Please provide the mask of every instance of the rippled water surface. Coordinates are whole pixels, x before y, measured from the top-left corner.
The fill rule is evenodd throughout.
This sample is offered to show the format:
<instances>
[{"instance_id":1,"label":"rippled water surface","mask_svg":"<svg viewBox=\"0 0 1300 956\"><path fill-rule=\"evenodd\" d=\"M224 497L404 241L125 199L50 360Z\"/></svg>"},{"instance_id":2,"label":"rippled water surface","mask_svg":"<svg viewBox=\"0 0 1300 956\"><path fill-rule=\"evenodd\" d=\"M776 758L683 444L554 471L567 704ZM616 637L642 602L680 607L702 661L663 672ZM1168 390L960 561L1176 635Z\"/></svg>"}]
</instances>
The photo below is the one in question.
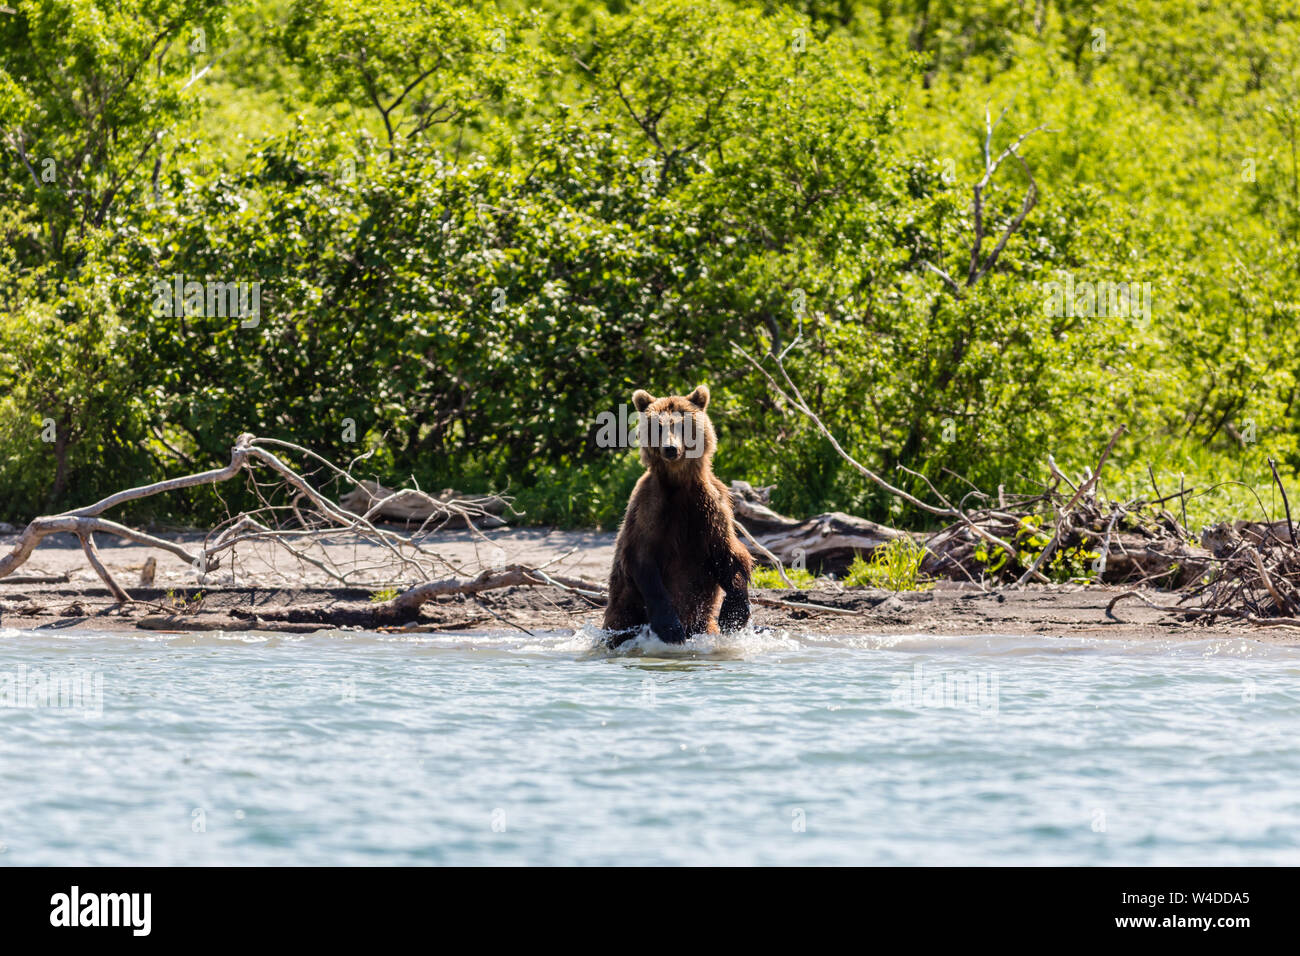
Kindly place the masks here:
<instances>
[{"instance_id":1,"label":"rippled water surface","mask_svg":"<svg viewBox=\"0 0 1300 956\"><path fill-rule=\"evenodd\" d=\"M0 631L0 864L805 864L1299 864L1300 860L1300 651L1240 639L1185 643L1009 637L824 637L772 632L698 641L675 650L645 639L618 653L596 651L597 634L386 635L338 633L293 637L158 634L150 636Z\"/></svg>"}]
</instances>

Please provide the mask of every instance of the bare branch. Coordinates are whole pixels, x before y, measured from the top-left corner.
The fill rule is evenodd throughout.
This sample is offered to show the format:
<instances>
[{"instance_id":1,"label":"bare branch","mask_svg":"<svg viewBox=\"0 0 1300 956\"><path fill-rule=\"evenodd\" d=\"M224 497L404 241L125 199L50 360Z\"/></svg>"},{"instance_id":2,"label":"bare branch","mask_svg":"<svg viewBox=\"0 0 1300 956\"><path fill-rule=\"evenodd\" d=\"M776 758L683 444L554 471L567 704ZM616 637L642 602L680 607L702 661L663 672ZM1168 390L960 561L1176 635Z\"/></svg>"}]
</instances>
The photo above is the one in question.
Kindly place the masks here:
<instances>
[{"instance_id":1,"label":"bare branch","mask_svg":"<svg viewBox=\"0 0 1300 956\"><path fill-rule=\"evenodd\" d=\"M77 535L89 564L120 604L130 600L129 593L116 582L99 556L93 534L105 533L171 553L203 576L219 566L220 553L229 551L231 574L235 574L235 549L245 544L267 541L299 562L341 583L352 584L360 574L383 570L391 581L433 581L436 572L459 574L460 568L420 542L418 535L406 536L377 526L372 519L373 507L364 515L349 511L308 480L312 473L298 471L265 446L281 447L323 467L329 483L344 481L364 487L355 477L315 453L294 444L242 434L237 440L227 466L124 490L83 508L36 518L27 525L8 553L0 557L0 580L8 577L25 563L40 542L52 534L67 533ZM173 490L220 483L243 474L260 507L233 516L212 531L197 551L102 517L114 507ZM376 565L342 567L325 545L327 537L343 534L379 547L387 557ZM507 498L460 499L455 496L437 501L440 506L461 517L475 534L487 541L473 521L486 514L490 500L509 507ZM591 597L602 597L602 586L528 569L528 582L549 584ZM391 495L410 494L430 498L417 490L403 489Z\"/></svg>"}]
</instances>

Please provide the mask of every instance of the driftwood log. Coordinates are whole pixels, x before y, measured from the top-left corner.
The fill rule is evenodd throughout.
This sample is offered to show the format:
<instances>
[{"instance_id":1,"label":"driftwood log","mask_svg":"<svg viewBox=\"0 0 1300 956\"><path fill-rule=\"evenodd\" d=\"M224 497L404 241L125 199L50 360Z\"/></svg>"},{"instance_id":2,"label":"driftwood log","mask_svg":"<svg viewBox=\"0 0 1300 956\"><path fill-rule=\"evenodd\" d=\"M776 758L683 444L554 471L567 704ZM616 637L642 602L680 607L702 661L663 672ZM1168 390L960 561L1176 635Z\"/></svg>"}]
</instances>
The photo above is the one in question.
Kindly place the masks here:
<instances>
[{"instance_id":1,"label":"driftwood log","mask_svg":"<svg viewBox=\"0 0 1300 956\"><path fill-rule=\"evenodd\" d=\"M731 487L732 503L736 519L757 543L748 545L756 557L765 557L763 549L769 551L786 566L818 573L842 574L857 553L868 557L876 547L903 536L902 532L862 518L838 512L825 513L801 520L780 515L767 505L770 488L754 488L744 481L733 481Z\"/></svg>"},{"instance_id":2,"label":"driftwood log","mask_svg":"<svg viewBox=\"0 0 1300 956\"><path fill-rule=\"evenodd\" d=\"M416 489L392 490L370 480L360 480L356 487L339 497L339 504L351 513L363 516L372 521L400 523L407 527L416 526L426 529L440 529L446 527L489 529L503 526L507 523L502 516L511 506L507 499L497 495L471 496L449 489L444 490L436 496Z\"/></svg>"}]
</instances>

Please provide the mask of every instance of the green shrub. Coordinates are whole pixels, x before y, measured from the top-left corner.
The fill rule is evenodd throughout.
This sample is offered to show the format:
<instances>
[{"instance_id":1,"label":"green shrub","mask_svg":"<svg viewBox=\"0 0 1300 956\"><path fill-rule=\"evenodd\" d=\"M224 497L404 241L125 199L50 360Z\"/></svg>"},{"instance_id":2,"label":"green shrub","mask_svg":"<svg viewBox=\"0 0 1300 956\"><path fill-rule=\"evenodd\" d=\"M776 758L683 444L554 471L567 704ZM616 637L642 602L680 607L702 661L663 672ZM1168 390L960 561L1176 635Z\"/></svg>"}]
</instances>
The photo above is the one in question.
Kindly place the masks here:
<instances>
[{"instance_id":1,"label":"green shrub","mask_svg":"<svg viewBox=\"0 0 1300 956\"><path fill-rule=\"evenodd\" d=\"M731 347L782 348L806 399L850 453L920 496L929 480L946 493L1032 489L1050 452L1070 472L1091 465L1116 422L1130 426L1106 471L1115 488L1142 488L1149 459L1166 494L1182 472L1199 490L1187 503L1190 523L1258 509L1242 480L1276 508L1261 467L1270 454L1292 475L1300 464L1300 365L1292 335L1300 315L1297 14L1285 5L1230 9L1186 0L1125 2L1122 32L1097 48L1093 7L1069 3L933 5L858 2L836 6L693 0L481 9L459 0L14 0L0 31L0 521L84 503L109 490L224 463L240 431L294 440L340 461L372 448L366 478L516 494L527 521L613 528L637 473L636 456L595 446L594 419L641 387L660 393L711 385L720 476L776 485L773 506L792 515L839 509L909 528L933 522L849 469L811 423L781 406ZM200 280L261 282L264 310L256 328L208 316L153 315L151 283L178 274ZM1040 123L983 192L987 254L1035 182L1037 202L984 278L968 284L973 237L971 185L984 174L985 108L991 106L995 155ZM1149 316L1051 311L1047 283L1149 282ZM249 500L237 489L197 489L132 505L137 514L202 523ZM1086 561L1067 553L1052 574L1077 577ZM58 447L39 438L47 418L57 423Z\"/></svg>"}]
</instances>

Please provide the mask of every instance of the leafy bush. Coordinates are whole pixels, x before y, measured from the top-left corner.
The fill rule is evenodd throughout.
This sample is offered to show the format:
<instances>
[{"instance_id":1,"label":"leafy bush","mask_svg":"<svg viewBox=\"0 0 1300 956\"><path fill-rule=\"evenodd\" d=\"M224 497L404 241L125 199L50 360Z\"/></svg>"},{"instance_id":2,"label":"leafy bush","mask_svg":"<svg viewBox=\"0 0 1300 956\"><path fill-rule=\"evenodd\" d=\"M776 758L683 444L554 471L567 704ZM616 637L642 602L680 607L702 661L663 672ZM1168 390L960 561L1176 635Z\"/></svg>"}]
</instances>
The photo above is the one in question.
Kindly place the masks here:
<instances>
[{"instance_id":1,"label":"leafy bush","mask_svg":"<svg viewBox=\"0 0 1300 956\"><path fill-rule=\"evenodd\" d=\"M853 455L914 491L1019 488L1042 475L1049 450L1066 469L1088 467L1116 422L1130 425L1104 476L1113 488L1145 488L1149 461L1165 486L1186 474L1205 522L1253 501L1248 488L1215 486L1227 476L1265 493L1267 456L1300 466L1295 326L1300 300L1300 97L1297 14L1283 5L1236 10L1187 1L1118 3L805 4L680 0L487 9L449 0L16 0L0 21L0 518L14 520L80 503L114 488L225 462L232 439L245 430L296 440L342 461L373 450L364 468L379 481L515 493L529 521L613 527L638 471L635 454L597 446L594 421L643 386L658 394L711 384L722 477L776 485L773 505L789 514L841 509L912 528L931 521L859 478L807 421L781 406L731 347L783 349L809 403ZM260 283L258 323L156 307L156 282ZM971 186L984 175L986 141L994 156L1039 124L983 190L986 256L1018 214L1034 180L1037 202L983 276L968 283L975 236ZM170 520L207 521L226 504L208 489L139 504ZM1063 301L1060 286L1149 288L1137 314L1099 314L1098 298Z\"/></svg>"}]
</instances>

